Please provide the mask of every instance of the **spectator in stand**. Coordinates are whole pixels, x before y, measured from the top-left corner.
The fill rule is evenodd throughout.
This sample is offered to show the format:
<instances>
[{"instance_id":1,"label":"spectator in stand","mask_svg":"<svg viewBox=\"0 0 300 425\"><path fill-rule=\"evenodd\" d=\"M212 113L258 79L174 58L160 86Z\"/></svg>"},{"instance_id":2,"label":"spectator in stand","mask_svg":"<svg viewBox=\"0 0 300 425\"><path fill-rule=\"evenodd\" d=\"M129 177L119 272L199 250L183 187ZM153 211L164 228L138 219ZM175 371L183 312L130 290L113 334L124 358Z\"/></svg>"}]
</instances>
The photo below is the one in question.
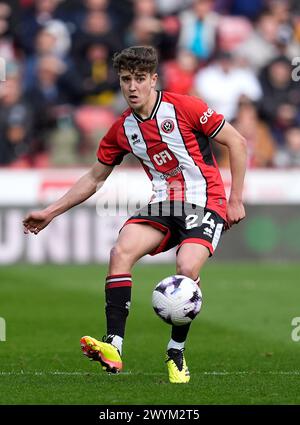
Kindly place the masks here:
<instances>
[{"instance_id":1,"label":"spectator in stand","mask_svg":"<svg viewBox=\"0 0 300 425\"><path fill-rule=\"evenodd\" d=\"M277 111L276 118L270 127L273 135L279 147L284 146L286 142L285 138L285 134L288 129L299 124L299 110L293 104L284 103L279 106Z\"/></svg>"},{"instance_id":2,"label":"spectator in stand","mask_svg":"<svg viewBox=\"0 0 300 425\"><path fill-rule=\"evenodd\" d=\"M37 34L35 42L35 50L33 54L25 57L23 83L26 91L33 86L37 77L37 64L40 58L46 55L55 55L59 58L64 61L67 66L71 66L71 61L68 54L71 46L71 39L66 26L62 22L53 20L48 22Z\"/></svg>"},{"instance_id":3,"label":"spectator in stand","mask_svg":"<svg viewBox=\"0 0 300 425\"><path fill-rule=\"evenodd\" d=\"M81 25L84 14L84 9L83 0L59 0L59 3L55 13L55 18L63 21L66 25L68 29L71 36L73 37L77 30Z\"/></svg>"},{"instance_id":4,"label":"spectator in stand","mask_svg":"<svg viewBox=\"0 0 300 425\"><path fill-rule=\"evenodd\" d=\"M258 116L256 104L246 97L241 97L239 103L237 116L233 123L235 127L245 138L247 142L248 160L248 168L264 168L272 166L274 155L276 151L276 144L268 127ZM227 150L223 146L219 145L216 147L219 166L227 169L229 166L229 158Z\"/></svg>"},{"instance_id":5,"label":"spectator in stand","mask_svg":"<svg viewBox=\"0 0 300 425\"><path fill-rule=\"evenodd\" d=\"M37 32L46 25L50 21L59 21L65 25L72 37L80 26L85 16L85 11L81 1L77 0L34 0L32 5L28 7L23 7L20 20L19 21L16 30L18 38L18 42L26 54L32 54L34 49L34 44Z\"/></svg>"},{"instance_id":6,"label":"spectator in stand","mask_svg":"<svg viewBox=\"0 0 300 425\"><path fill-rule=\"evenodd\" d=\"M279 25L282 24L282 25L291 23L290 22L291 16L290 11L291 13L291 5L289 0L266 0L267 5L270 12L274 17L277 21Z\"/></svg>"},{"instance_id":7,"label":"spectator in stand","mask_svg":"<svg viewBox=\"0 0 300 425\"><path fill-rule=\"evenodd\" d=\"M66 71L65 66L62 61L55 56L51 55L46 55L38 59L37 70L37 79L34 85L26 94L31 101L35 109L35 112L39 119L38 124L38 130L42 131L52 126L55 120L55 116L51 109L58 105L65 102L62 91L59 88L59 77ZM43 114L40 114L39 111L43 111Z\"/></svg>"},{"instance_id":8,"label":"spectator in stand","mask_svg":"<svg viewBox=\"0 0 300 425\"><path fill-rule=\"evenodd\" d=\"M110 50L106 41L100 38L89 41L84 45L82 47L81 57L76 66L82 86L84 96L82 100L84 103L102 106L110 106L114 102L116 93L119 89L119 81L118 77L112 68L110 57Z\"/></svg>"},{"instance_id":9,"label":"spectator in stand","mask_svg":"<svg viewBox=\"0 0 300 425\"><path fill-rule=\"evenodd\" d=\"M179 46L189 50L199 59L206 61L211 56L214 51L216 42L216 33L219 19L219 15L213 10L214 6L214 2L211 0L194 0L193 6L180 14L181 29L179 42Z\"/></svg>"},{"instance_id":10,"label":"spectator in stand","mask_svg":"<svg viewBox=\"0 0 300 425\"><path fill-rule=\"evenodd\" d=\"M157 12L157 5L155 1L156 0L133 0L134 14L136 16L140 16L157 17L158 13Z\"/></svg>"},{"instance_id":11,"label":"spectator in stand","mask_svg":"<svg viewBox=\"0 0 300 425\"><path fill-rule=\"evenodd\" d=\"M74 120L74 105L80 104L84 93L82 82L75 69L68 69L62 60L54 55L46 55L39 59L37 79L35 86L26 93L31 103L34 108L36 119L34 131L35 137L34 152L37 157L45 153L49 155L49 161L54 165L69 165L79 163L77 150L79 146L79 141L78 132ZM43 111L42 115L39 111Z\"/></svg>"},{"instance_id":12,"label":"spectator in stand","mask_svg":"<svg viewBox=\"0 0 300 425\"><path fill-rule=\"evenodd\" d=\"M126 45L152 45L157 46L157 42L156 40L161 30L161 25L158 19L152 17L144 16L139 16L134 18L127 32L125 39Z\"/></svg>"},{"instance_id":13,"label":"spectator in stand","mask_svg":"<svg viewBox=\"0 0 300 425\"><path fill-rule=\"evenodd\" d=\"M284 144L284 134L285 130L299 122L300 100L300 90L299 83L292 80L291 76L292 72L292 67L290 61L285 57L280 56L267 65L261 73L260 78L263 94L260 103L260 110L262 118L270 125L274 135L279 145Z\"/></svg>"},{"instance_id":14,"label":"spectator in stand","mask_svg":"<svg viewBox=\"0 0 300 425\"><path fill-rule=\"evenodd\" d=\"M289 168L300 167L300 127L292 127L285 131L285 145L280 148L277 153L274 159L274 165L279 168Z\"/></svg>"},{"instance_id":15,"label":"spectator in stand","mask_svg":"<svg viewBox=\"0 0 300 425\"><path fill-rule=\"evenodd\" d=\"M90 10L86 15L85 19L83 23L83 33L89 36L101 36L114 37L112 24L109 16L106 11Z\"/></svg>"},{"instance_id":16,"label":"spectator in stand","mask_svg":"<svg viewBox=\"0 0 300 425\"><path fill-rule=\"evenodd\" d=\"M72 119L71 115L72 111L72 104L75 96L82 95L80 80L70 72L68 72L64 63L57 57L53 55L48 55L39 59L37 68L38 70L36 83L34 87L29 90L26 94L34 109L36 119L35 122L35 142L34 149L35 153L42 152L47 149L49 136L51 132L59 127L67 121ZM69 108L69 115L64 111ZM63 109L64 113L60 114Z\"/></svg>"},{"instance_id":17,"label":"spectator in stand","mask_svg":"<svg viewBox=\"0 0 300 425\"><path fill-rule=\"evenodd\" d=\"M243 43L248 39L253 30L253 27L251 23L247 18L239 16L231 16L227 15L225 16L220 16L218 28L217 33L217 50L223 50L233 52Z\"/></svg>"},{"instance_id":18,"label":"spectator in stand","mask_svg":"<svg viewBox=\"0 0 300 425\"><path fill-rule=\"evenodd\" d=\"M30 104L25 101L23 96L19 74L13 75L8 74L5 83L0 85L0 165L9 165L18 160L27 166L29 164L28 155L30 151L30 146L32 138L33 115Z\"/></svg>"},{"instance_id":19,"label":"spectator in stand","mask_svg":"<svg viewBox=\"0 0 300 425\"><path fill-rule=\"evenodd\" d=\"M259 16L254 30L248 39L236 48L236 53L246 58L251 68L258 72L260 69L277 56L278 52L276 45L278 30L278 24L275 18L268 12L264 12Z\"/></svg>"},{"instance_id":20,"label":"spectator in stand","mask_svg":"<svg viewBox=\"0 0 300 425\"><path fill-rule=\"evenodd\" d=\"M134 8L134 18L126 36L126 45L154 45L159 52L161 62L162 61L174 59L176 55L176 50L179 34L180 25L177 16L159 17L155 0L134 0L133 4Z\"/></svg>"},{"instance_id":21,"label":"spectator in stand","mask_svg":"<svg viewBox=\"0 0 300 425\"><path fill-rule=\"evenodd\" d=\"M20 3L21 3L20 0L2 0L0 1L2 10L0 13L1 19L6 19L8 23L9 29L12 34L14 34L15 28L18 23L20 20L20 12L22 7ZM6 9L2 8L2 6L6 7Z\"/></svg>"},{"instance_id":22,"label":"spectator in stand","mask_svg":"<svg viewBox=\"0 0 300 425\"><path fill-rule=\"evenodd\" d=\"M244 68L238 68L231 53L227 52L219 52L213 63L198 72L195 79L195 92L201 97L210 105L212 109L217 110L224 115L226 120L230 122L236 117L237 110L240 97L244 95L253 101L258 101L262 94L259 82L252 70Z\"/></svg>"},{"instance_id":23,"label":"spectator in stand","mask_svg":"<svg viewBox=\"0 0 300 425\"><path fill-rule=\"evenodd\" d=\"M278 33L277 38L276 45L278 49L278 54L284 55L291 59L295 57L300 55L300 46L295 36L296 21L293 16L291 10L291 2L288 0L268 0L268 4L270 9L270 12L277 22L278 24Z\"/></svg>"},{"instance_id":24,"label":"spectator in stand","mask_svg":"<svg viewBox=\"0 0 300 425\"><path fill-rule=\"evenodd\" d=\"M101 38L102 42L106 41L107 46L114 51L116 51L120 49L122 45L122 41L120 39L119 34L115 31L113 29L111 21L107 12L98 10L89 10L86 14L81 28L78 31L74 38L73 47L73 55L74 61L78 63L81 59L81 53L84 48L87 44L92 42Z\"/></svg>"},{"instance_id":25,"label":"spectator in stand","mask_svg":"<svg viewBox=\"0 0 300 425\"><path fill-rule=\"evenodd\" d=\"M56 14L58 5L60 0L35 0L33 6L29 8L24 9L21 15L21 19L19 24L16 30L18 41L18 43L24 51L26 55L34 53L35 42L36 36L39 30L50 21L56 18L58 16Z\"/></svg>"},{"instance_id":26,"label":"spectator in stand","mask_svg":"<svg viewBox=\"0 0 300 425\"><path fill-rule=\"evenodd\" d=\"M0 58L4 59L6 62L10 61L14 61L16 58L16 54L14 46L13 29L11 24L12 16L12 11L11 6L5 3L0 2Z\"/></svg>"},{"instance_id":27,"label":"spectator in stand","mask_svg":"<svg viewBox=\"0 0 300 425\"><path fill-rule=\"evenodd\" d=\"M277 18L273 15L271 11L266 11L261 14L258 19L254 30L248 39L237 47L236 52L238 55L243 56L250 66L258 73L259 73L261 69L279 55L284 54L291 58L300 54L300 48L298 44L292 40L293 34L293 29L281 25Z\"/></svg>"},{"instance_id":28,"label":"spectator in stand","mask_svg":"<svg viewBox=\"0 0 300 425\"><path fill-rule=\"evenodd\" d=\"M276 20L278 24L277 46L280 54L286 56L290 59L300 55L300 47L299 42L297 42L295 31L297 22L296 17L298 16L292 14L291 9L291 4L290 0L269 0L268 2L271 14Z\"/></svg>"},{"instance_id":29,"label":"spectator in stand","mask_svg":"<svg viewBox=\"0 0 300 425\"><path fill-rule=\"evenodd\" d=\"M192 94L194 86L196 73L198 68L198 61L195 55L190 51L183 49L179 49L175 60L167 62L163 65L162 70L163 85L165 90L180 94Z\"/></svg>"},{"instance_id":30,"label":"spectator in stand","mask_svg":"<svg viewBox=\"0 0 300 425\"><path fill-rule=\"evenodd\" d=\"M80 19L77 26L76 31L76 35L79 29L80 30L85 27L85 23L87 18L87 15L92 12L98 12L106 14L108 14L108 12L109 0L81 0L80 5ZM111 18L110 15L109 18Z\"/></svg>"},{"instance_id":31,"label":"spectator in stand","mask_svg":"<svg viewBox=\"0 0 300 425\"><path fill-rule=\"evenodd\" d=\"M29 127L23 142L18 146L30 146L30 153L50 150L54 163L63 165L78 162L78 158L88 157L92 151L97 132L102 132L105 121L113 116L113 111L121 112L123 105L116 76L111 70L111 57L114 52L132 44L148 44L156 46L160 54L162 83L164 90L203 96L213 108L224 113L227 120L234 120L241 132L245 131L247 135L251 167L268 166L272 163L289 163L290 152L294 152L295 138L299 136L300 110L299 82L293 82L291 78L291 58L300 57L300 8L298 0L121 0L21 0L0 0L0 57L6 58L7 70L15 68L16 57L23 60L22 84L28 97L21 97L21 103L26 105L26 98L30 100L28 120ZM94 123L81 139L89 142L79 143L74 134L73 112L77 118L77 114L89 121L92 114L100 125ZM253 102L258 102L261 121L256 115ZM279 148L281 154L273 160L274 149ZM216 51L223 51L219 58L213 61ZM0 116L4 117L4 110L1 103ZM3 159L5 152L1 143L1 154ZM248 100L244 102L238 103L245 95ZM222 164L226 165L227 158L222 157ZM66 127L72 130L67 134ZM261 151L256 146L263 146Z\"/></svg>"},{"instance_id":32,"label":"spectator in stand","mask_svg":"<svg viewBox=\"0 0 300 425\"><path fill-rule=\"evenodd\" d=\"M121 35L121 37L124 33L124 29L128 27L132 19L132 8L133 10L132 0L113 1L109 0L82 0L81 21L78 27L82 27L87 15L91 12L102 12L108 15L113 31Z\"/></svg>"}]
</instances>

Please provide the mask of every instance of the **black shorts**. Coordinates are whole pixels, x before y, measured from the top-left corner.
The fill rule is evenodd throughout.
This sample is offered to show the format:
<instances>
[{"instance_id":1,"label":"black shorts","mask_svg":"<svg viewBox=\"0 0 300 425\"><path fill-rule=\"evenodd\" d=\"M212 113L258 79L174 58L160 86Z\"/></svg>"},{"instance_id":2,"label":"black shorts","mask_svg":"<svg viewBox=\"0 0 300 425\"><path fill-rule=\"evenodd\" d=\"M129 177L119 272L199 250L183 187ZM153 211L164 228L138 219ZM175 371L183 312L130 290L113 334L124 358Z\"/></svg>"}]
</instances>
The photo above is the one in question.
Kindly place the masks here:
<instances>
[{"instance_id":1,"label":"black shorts","mask_svg":"<svg viewBox=\"0 0 300 425\"><path fill-rule=\"evenodd\" d=\"M200 244L208 248L211 256L218 245L225 221L215 212L197 205L178 201L164 201L147 205L137 212L125 222L124 226L130 223L144 223L160 230L166 235L160 245L149 255L154 255L168 250L178 245L177 252L184 243L193 243Z\"/></svg>"}]
</instances>

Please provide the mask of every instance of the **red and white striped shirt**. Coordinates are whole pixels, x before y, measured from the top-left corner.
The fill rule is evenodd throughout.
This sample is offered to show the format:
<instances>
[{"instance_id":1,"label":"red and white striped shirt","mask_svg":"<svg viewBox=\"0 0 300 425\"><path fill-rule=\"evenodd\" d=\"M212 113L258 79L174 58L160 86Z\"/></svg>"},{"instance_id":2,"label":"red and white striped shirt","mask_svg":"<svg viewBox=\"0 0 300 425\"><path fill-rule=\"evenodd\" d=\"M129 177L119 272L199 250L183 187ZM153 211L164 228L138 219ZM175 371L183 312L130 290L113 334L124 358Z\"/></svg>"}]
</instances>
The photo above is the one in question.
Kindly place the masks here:
<instances>
[{"instance_id":1,"label":"red and white striped shirt","mask_svg":"<svg viewBox=\"0 0 300 425\"><path fill-rule=\"evenodd\" d=\"M154 193L151 203L167 200L181 200L208 208L218 213L222 218L226 219L226 198L223 184L216 161L211 150L210 139L216 136L223 126L225 121L223 116L210 109L206 103L196 97L159 91L156 103L149 118L143 119L132 110L128 108L113 125L108 132L100 142L97 155L99 161L107 165L116 165L120 164L125 154L132 152L140 161L152 183Z\"/></svg>"}]
</instances>

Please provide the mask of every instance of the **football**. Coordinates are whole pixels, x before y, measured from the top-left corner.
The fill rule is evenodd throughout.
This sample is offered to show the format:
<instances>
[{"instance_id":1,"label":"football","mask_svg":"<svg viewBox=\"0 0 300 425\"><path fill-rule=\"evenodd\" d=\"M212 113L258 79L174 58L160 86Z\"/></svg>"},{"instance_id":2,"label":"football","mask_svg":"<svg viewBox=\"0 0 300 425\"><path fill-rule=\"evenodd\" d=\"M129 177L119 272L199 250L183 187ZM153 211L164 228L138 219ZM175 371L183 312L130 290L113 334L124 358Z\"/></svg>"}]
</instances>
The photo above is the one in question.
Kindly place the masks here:
<instances>
[{"instance_id":1,"label":"football","mask_svg":"<svg viewBox=\"0 0 300 425\"><path fill-rule=\"evenodd\" d=\"M152 305L154 310L159 317L167 323L172 325L179 326L189 323L197 316L200 311L202 304L202 294L198 285L191 279L185 276L179 275L174 275L166 278L159 282L155 288L152 295Z\"/></svg>"}]
</instances>

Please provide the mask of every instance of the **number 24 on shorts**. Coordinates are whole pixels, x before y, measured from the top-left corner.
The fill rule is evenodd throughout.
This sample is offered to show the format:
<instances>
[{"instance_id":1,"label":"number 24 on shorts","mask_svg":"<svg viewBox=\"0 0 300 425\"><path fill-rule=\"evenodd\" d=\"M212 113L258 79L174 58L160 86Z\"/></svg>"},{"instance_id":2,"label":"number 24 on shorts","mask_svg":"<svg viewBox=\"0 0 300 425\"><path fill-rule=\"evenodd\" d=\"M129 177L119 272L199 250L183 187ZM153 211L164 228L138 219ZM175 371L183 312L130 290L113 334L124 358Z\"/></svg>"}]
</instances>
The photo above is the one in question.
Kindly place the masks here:
<instances>
[{"instance_id":1,"label":"number 24 on shorts","mask_svg":"<svg viewBox=\"0 0 300 425\"><path fill-rule=\"evenodd\" d=\"M199 227L198 219L199 219L198 215L194 214L190 214L186 217L185 222L186 220L186 229L189 230L195 227ZM200 224L206 224L212 228L210 229L214 229L215 227L215 223L214 219L210 219L211 213L212 212L207 212L202 220L202 223Z\"/></svg>"}]
</instances>

